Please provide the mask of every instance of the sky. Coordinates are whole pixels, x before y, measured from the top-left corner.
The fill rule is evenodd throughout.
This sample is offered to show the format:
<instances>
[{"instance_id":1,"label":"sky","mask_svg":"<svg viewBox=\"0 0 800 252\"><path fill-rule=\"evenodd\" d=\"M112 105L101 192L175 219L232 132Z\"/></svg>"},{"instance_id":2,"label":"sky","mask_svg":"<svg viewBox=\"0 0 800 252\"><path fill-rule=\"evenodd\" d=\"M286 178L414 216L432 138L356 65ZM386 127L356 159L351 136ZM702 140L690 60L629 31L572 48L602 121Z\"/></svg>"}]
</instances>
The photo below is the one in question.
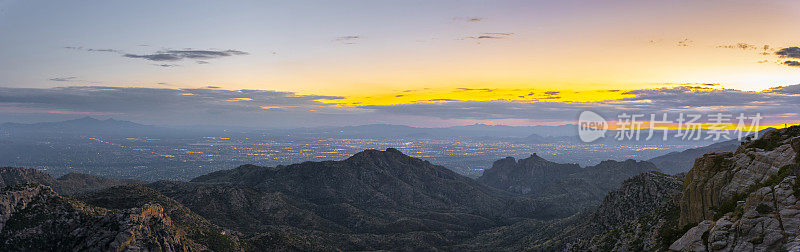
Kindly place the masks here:
<instances>
[{"instance_id":1,"label":"sky","mask_svg":"<svg viewBox=\"0 0 800 252\"><path fill-rule=\"evenodd\" d=\"M612 118L620 112L668 113L763 113L772 124L797 123L798 87L800 83L800 2L794 1L36 1L0 0L0 121L31 122L61 120L84 116L111 117L158 125L246 125L269 127L295 127L387 123L426 127L462 125L478 123L514 125L553 125L573 123L580 111L591 109Z\"/></svg>"}]
</instances>

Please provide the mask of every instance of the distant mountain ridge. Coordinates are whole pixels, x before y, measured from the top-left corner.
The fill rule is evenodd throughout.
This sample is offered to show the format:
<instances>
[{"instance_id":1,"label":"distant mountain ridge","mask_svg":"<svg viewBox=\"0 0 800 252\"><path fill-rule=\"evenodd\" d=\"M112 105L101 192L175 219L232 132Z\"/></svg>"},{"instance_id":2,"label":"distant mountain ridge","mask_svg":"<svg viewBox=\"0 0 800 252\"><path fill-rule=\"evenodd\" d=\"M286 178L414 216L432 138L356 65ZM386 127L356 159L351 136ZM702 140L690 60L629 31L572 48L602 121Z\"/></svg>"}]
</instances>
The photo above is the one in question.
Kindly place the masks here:
<instances>
[{"instance_id":1,"label":"distant mountain ridge","mask_svg":"<svg viewBox=\"0 0 800 252\"><path fill-rule=\"evenodd\" d=\"M0 124L3 127L26 127L34 129L63 130L72 129L70 130L81 129L96 129L106 127L123 127L127 128L148 127L153 127L146 125L140 124L128 121L117 120L110 118L102 120L87 116L77 119L54 122L43 122L26 124L20 123L6 123Z\"/></svg>"},{"instance_id":2,"label":"distant mountain ridge","mask_svg":"<svg viewBox=\"0 0 800 252\"><path fill-rule=\"evenodd\" d=\"M702 156L703 154L715 151L735 151L741 143L737 139L716 143L706 146L688 149L678 152L673 152L647 160L653 163L664 172L668 174L676 174L689 171L694 164L694 160Z\"/></svg>"},{"instance_id":3,"label":"distant mountain ridge","mask_svg":"<svg viewBox=\"0 0 800 252\"><path fill-rule=\"evenodd\" d=\"M676 174L689 171L693 166L696 159L702 157L704 154L716 151L731 152L735 151L742 143L737 139L732 139L700 147L687 149L679 152L672 152L664 155L649 159L648 161L653 163L664 172L668 174ZM773 128L767 128L758 132L758 136L762 136L768 132L777 129Z\"/></svg>"},{"instance_id":4,"label":"distant mountain ridge","mask_svg":"<svg viewBox=\"0 0 800 252\"><path fill-rule=\"evenodd\" d=\"M335 127L329 126L286 129L276 128L205 126L154 126L110 118L102 120L87 116L82 118L55 122L21 123L8 122L0 124L0 130L30 131L45 132L107 133L164 134L160 132L181 133L175 130L189 130L193 132L224 132L227 128L239 132L259 132L277 136L294 135L300 137L316 137L320 136L331 137L391 138L402 137L464 137L468 138L487 137L514 137L519 138L541 136L540 138L573 136L577 135L574 125L546 126L514 126L477 124L461 126L425 128L402 125L382 124L373 124Z\"/></svg>"},{"instance_id":5,"label":"distant mountain ridge","mask_svg":"<svg viewBox=\"0 0 800 252\"><path fill-rule=\"evenodd\" d=\"M48 135L59 134L79 134L102 135L147 135L154 134L156 135L175 132L166 128L156 126L146 125L110 118L102 120L87 116L82 118L70 120L54 122L44 122L27 124L19 123L6 123L0 124L0 130L9 132L18 135L35 135L44 134Z\"/></svg>"}]
</instances>

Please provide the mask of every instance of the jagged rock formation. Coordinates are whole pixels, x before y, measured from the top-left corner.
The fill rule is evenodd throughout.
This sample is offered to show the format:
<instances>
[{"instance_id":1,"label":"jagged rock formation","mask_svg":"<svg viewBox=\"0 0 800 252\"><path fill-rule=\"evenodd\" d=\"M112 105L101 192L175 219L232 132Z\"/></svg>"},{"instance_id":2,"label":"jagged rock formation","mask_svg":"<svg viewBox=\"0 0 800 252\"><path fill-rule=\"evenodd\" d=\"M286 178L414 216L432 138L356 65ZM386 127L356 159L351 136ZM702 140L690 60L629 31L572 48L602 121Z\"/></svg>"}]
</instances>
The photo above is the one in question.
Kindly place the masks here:
<instances>
[{"instance_id":1,"label":"jagged rock formation","mask_svg":"<svg viewBox=\"0 0 800 252\"><path fill-rule=\"evenodd\" d=\"M122 250L141 251L199 251L205 248L185 237L182 231L174 227L169 217L165 215L164 208L157 204L146 204L139 208L132 208L120 211L113 211L103 208L91 206L58 195L47 186L31 184L23 184L15 186L8 186L0 192L0 242L0 251L20 251L25 250L48 251L64 250L83 251L118 251Z\"/></svg>"},{"instance_id":2,"label":"jagged rock formation","mask_svg":"<svg viewBox=\"0 0 800 252\"><path fill-rule=\"evenodd\" d=\"M549 184L565 178L571 174L577 173L581 171L581 167L576 164L561 164L545 160L534 153L530 157L516 161L514 157L507 157L494 162L490 169L485 170L482 176L477 180L493 187L521 194L533 193L537 193L543 190Z\"/></svg>"}]
</instances>

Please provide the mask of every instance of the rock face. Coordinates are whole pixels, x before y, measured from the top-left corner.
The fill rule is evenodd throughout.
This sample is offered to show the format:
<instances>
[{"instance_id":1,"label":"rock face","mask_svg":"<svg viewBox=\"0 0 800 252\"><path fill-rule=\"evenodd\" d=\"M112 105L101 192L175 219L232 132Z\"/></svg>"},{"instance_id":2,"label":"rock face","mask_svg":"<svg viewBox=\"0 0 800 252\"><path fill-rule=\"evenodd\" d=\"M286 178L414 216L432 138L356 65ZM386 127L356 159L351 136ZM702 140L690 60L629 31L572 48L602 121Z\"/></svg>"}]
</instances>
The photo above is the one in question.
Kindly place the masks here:
<instances>
[{"instance_id":1,"label":"rock face","mask_svg":"<svg viewBox=\"0 0 800 252\"><path fill-rule=\"evenodd\" d=\"M91 206L59 196L47 186L28 184L6 187L0 194L0 219L3 223L0 232L0 250L9 251L33 250L40 251L72 250L77 251L117 251L122 250L145 251L198 251L205 248L185 237L181 231L175 228L161 206L156 204L148 204L141 207L117 211Z\"/></svg>"},{"instance_id":2,"label":"rock face","mask_svg":"<svg viewBox=\"0 0 800 252\"><path fill-rule=\"evenodd\" d=\"M782 178L778 184L774 185L768 183L749 193L743 203L739 201L732 212L728 212L716 220L704 220L669 247L673 250L686 251L695 251L699 248L712 251L797 251L800 247L800 204L798 197L800 193L800 186L798 186L797 176L776 176L772 178ZM706 233L701 236L695 234L702 231ZM792 167L797 170L797 165Z\"/></svg>"},{"instance_id":3,"label":"rock face","mask_svg":"<svg viewBox=\"0 0 800 252\"><path fill-rule=\"evenodd\" d=\"M773 251L777 250L794 251L800 249L800 203L798 199L800 192L798 156L800 149L800 127L795 126L784 129L769 131L760 139L746 142L733 153L727 152L709 153L698 159L693 169L687 174L686 183L680 203L680 223L691 225L700 223L671 245L670 249L684 251L701 250L722 251ZM702 231L702 236L696 235Z\"/></svg>"},{"instance_id":4,"label":"rock face","mask_svg":"<svg viewBox=\"0 0 800 252\"><path fill-rule=\"evenodd\" d=\"M730 208L737 201L743 200L746 195L756 189L769 178L778 173L782 167L796 163L797 155L800 148L800 128L792 127L786 129L769 131L760 139L743 144L734 153L726 152L712 152L696 160L694 168L686 175L686 186L683 191L683 197L680 203L681 209L680 224L697 223L704 220L711 220L721 207L727 203L726 208Z\"/></svg>"},{"instance_id":5,"label":"rock face","mask_svg":"<svg viewBox=\"0 0 800 252\"><path fill-rule=\"evenodd\" d=\"M703 240L708 239L703 236L708 235L708 231L712 224L713 223L707 220L699 223L695 226L690 229L680 238L672 244L670 245L669 250L676 251L708 251L709 249L706 242L703 242Z\"/></svg>"}]
</instances>

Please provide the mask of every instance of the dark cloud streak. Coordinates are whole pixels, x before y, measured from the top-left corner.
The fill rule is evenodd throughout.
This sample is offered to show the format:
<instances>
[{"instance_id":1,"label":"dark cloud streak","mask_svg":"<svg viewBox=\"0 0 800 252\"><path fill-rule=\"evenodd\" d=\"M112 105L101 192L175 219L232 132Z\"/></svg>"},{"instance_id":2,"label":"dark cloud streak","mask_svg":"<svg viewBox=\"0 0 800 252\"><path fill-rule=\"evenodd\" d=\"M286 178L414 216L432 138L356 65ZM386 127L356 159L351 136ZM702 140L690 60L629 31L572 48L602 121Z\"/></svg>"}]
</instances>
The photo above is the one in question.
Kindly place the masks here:
<instances>
[{"instance_id":1,"label":"dark cloud streak","mask_svg":"<svg viewBox=\"0 0 800 252\"><path fill-rule=\"evenodd\" d=\"M185 59L201 59L205 60L240 55L247 55L250 53L236 50L226 50L222 51L208 50L171 50L161 51L151 54L145 54L141 55L137 54L124 54L123 57L134 58L139 58L154 61L177 61Z\"/></svg>"},{"instance_id":2,"label":"dark cloud streak","mask_svg":"<svg viewBox=\"0 0 800 252\"><path fill-rule=\"evenodd\" d=\"M77 77L54 77L56 78L52 78L48 79L51 81L63 82L72 81L76 80Z\"/></svg>"},{"instance_id":3,"label":"dark cloud streak","mask_svg":"<svg viewBox=\"0 0 800 252\"><path fill-rule=\"evenodd\" d=\"M800 59L800 47L790 47L786 48L783 48L775 52L775 54L783 58L791 58Z\"/></svg>"},{"instance_id":4,"label":"dark cloud streak","mask_svg":"<svg viewBox=\"0 0 800 252\"><path fill-rule=\"evenodd\" d=\"M800 62L796 61L784 61L782 64L793 67L800 67Z\"/></svg>"}]
</instances>

